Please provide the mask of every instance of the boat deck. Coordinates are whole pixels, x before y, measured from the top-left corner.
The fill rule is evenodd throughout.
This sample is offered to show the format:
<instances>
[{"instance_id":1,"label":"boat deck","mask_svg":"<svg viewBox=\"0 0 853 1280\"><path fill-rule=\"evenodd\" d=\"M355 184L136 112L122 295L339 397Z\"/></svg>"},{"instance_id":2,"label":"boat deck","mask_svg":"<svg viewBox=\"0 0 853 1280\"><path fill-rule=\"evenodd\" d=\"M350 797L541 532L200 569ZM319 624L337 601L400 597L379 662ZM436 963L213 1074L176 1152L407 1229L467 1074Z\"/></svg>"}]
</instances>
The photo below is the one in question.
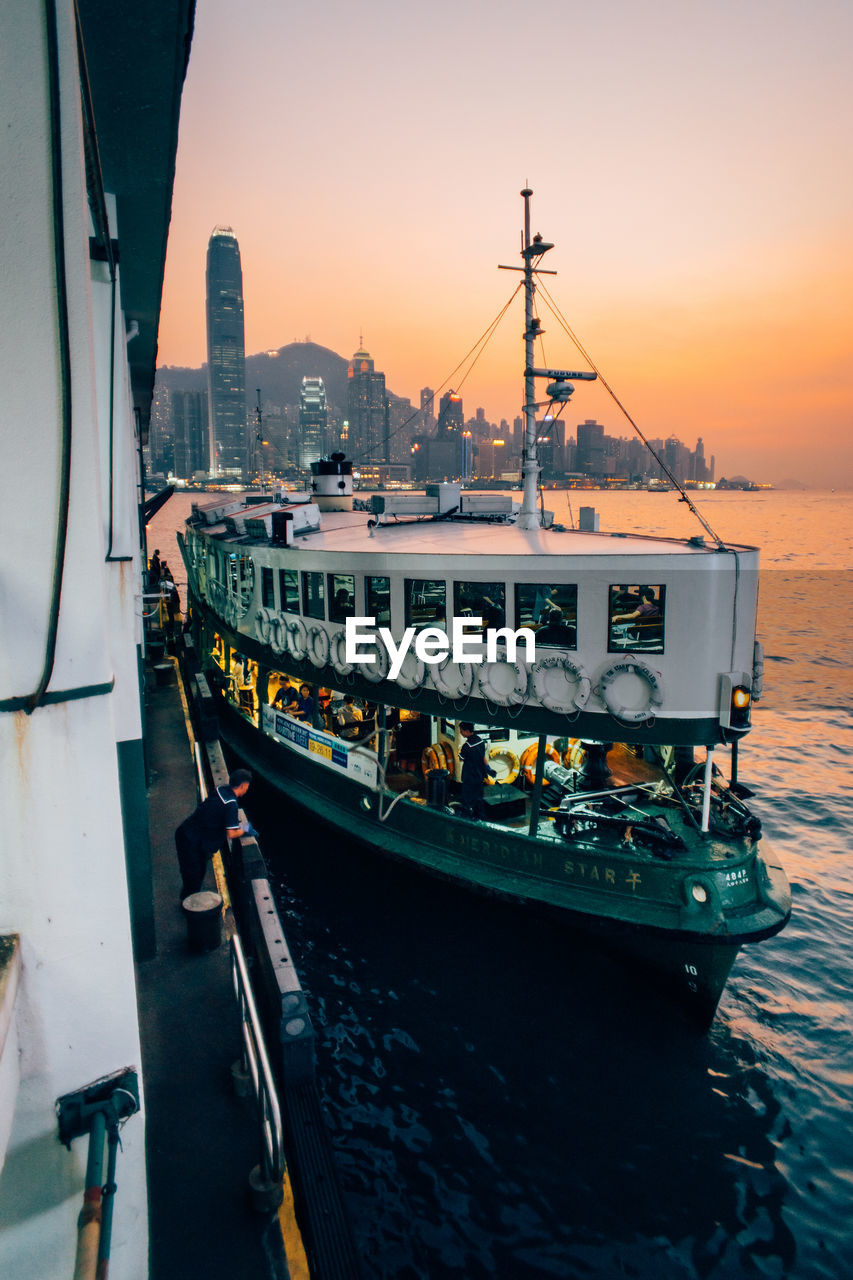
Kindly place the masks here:
<instances>
[{"instance_id":1,"label":"boat deck","mask_svg":"<svg viewBox=\"0 0 853 1280\"><path fill-rule=\"evenodd\" d=\"M150 1280L172 1280L176 1277L231 1275L285 1280L300 1273L288 1268L278 1217L258 1215L249 1205L248 1176L260 1157L251 1101L234 1096L230 1068L241 1052L240 1026L232 989L228 947L197 954L188 952L186 927L181 908L173 830L197 804L195 776L177 684L149 688L146 737L151 778L149 794L157 956L136 966L146 1114L150 1221ZM206 887L213 887L210 870Z\"/></svg>"}]
</instances>

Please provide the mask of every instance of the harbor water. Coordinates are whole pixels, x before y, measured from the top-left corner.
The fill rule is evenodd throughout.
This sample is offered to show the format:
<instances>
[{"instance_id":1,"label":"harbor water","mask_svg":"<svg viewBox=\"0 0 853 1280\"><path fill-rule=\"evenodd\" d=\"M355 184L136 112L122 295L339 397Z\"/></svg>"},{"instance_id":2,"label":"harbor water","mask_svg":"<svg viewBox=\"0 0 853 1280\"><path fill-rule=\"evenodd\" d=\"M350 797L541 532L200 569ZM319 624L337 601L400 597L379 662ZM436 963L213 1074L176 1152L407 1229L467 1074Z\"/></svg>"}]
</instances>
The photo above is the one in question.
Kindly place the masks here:
<instances>
[{"instance_id":1,"label":"harbor water","mask_svg":"<svg viewBox=\"0 0 853 1280\"><path fill-rule=\"evenodd\" d=\"M850 855L853 584L853 494L713 492L698 498L703 514L722 537L763 548L759 632L766 649L765 691L740 754L740 779L757 792L751 803L793 883L794 915L783 934L740 953L711 1031L699 1035L646 981L584 940L534 916L424 878L345 839L261 785L254 788L248 806L270 865L288 938L309 997L318 1039L319 1079L366 1276L405 1278L649 1277L658 1280L728 1280L737 1277L842 1277L853 1272L853 1148L847 1111L853 1087L853 872ZM566 524L582 502L599 510L602 531L625 529L684 537L701 531L675 494L556 492L545 501ZM173 538L191 501L185 494L168 503L149 528L149 548L158 545L180 580L185 577Z\"/></svg>"}]
</instances>

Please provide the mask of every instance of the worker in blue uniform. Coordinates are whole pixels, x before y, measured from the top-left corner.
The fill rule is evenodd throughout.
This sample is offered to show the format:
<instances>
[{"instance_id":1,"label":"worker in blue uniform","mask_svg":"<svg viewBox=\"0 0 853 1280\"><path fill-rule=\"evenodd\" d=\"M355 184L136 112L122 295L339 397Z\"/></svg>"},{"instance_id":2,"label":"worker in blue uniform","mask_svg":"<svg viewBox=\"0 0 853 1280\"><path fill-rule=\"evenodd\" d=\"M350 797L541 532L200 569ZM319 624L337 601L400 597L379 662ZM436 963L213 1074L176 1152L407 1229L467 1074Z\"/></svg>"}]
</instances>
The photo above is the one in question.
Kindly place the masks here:
<instances>
[{"instance_id":1,"label":"worker in blue uniform","mask_svg":"<svg viewBox=\"0 0 853 1280\"><path fill-rule=\"evenodd\" d=\"M246 794L252 781L251 771L237 768L229 777L228 784L216 788L176 830L175 840L179 865L182 877L181 900L200 890L206 873L207 862L225 841L247 834L257 834L249 822L240 822L238 801Z\"/></svg>"},{"instance_id":2,"label":"worker in blue uniform","mask_svg":"<svg viewBox=\"0 0 853 1280\"><path fill-rule=\"evenodd\" d=\"M462 762L461 783L461 812L463 816L479 820L486 819L483 795L486 776L496 777L496 772L487 765L485 755L486 745L476 732L471 722L461 722L459 728L460 734L465 740L460 751L460 758Z\"/></svg>"}]
</instances>

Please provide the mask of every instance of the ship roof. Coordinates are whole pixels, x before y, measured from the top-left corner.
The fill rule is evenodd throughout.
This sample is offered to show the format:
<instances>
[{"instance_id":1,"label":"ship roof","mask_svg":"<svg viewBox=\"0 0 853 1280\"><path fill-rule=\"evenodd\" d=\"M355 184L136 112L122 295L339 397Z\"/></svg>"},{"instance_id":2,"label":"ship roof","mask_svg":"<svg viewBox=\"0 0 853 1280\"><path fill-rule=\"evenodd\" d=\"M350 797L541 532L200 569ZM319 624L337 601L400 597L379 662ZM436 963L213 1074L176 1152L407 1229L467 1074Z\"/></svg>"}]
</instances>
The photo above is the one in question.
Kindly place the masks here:
<instances>
[{"instance_id":1,"label":"ship roof","mask_svg":"<svg viewBox=\"0 0 853 1280\"><path fill-rule=\"evenodd\" d=\"M717 547L695 539L679 539L641 533L580 531L557 525L549 529L522 530L513 522L504 523L473 518L467 520L431 519L391 522L378 525L365 512L324 512L321 527L295 539L294 546L305 551L383 557L388 555L496 558L541 556L546 557L595 557L704 556L717 554ZM214 536L229 537L223 524L205 530ZM755 551L751 546L727 544L727 550ZM252 540L232 534L232 541L244 543Z\"/></svg>"}]
</instances>

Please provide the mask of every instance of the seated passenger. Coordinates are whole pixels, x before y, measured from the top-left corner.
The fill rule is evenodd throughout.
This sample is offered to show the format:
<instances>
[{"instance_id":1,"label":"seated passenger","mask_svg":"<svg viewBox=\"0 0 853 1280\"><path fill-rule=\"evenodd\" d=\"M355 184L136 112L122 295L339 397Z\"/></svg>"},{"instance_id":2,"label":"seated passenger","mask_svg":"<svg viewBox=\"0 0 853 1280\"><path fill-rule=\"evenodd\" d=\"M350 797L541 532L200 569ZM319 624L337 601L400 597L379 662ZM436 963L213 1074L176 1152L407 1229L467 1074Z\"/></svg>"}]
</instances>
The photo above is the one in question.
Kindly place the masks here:
<instances>
[{"instance_id":1,"label":"seated passenger","mask_svg":"<svg viewBox=\"0 0 853 1280\"><path fill-rule=\"evenodd\" d=\"M293 713L296 718L310 723L313 718L314 699L312 695L310 686L306 684L302 684L299 690L299 694L297 700L297 708Z\"/></svg>"},{"instance_id":2,"label":"seated passenger","mask_svg":"<svg viewBox=\"0 0 853 1280\"><path fill-rule=\"evenodd\" d=\"M564 623L561 610L552 608L548 614L546 624L534 633L537 649L540 645L552 647L574 648L576 643L576 628Z\"/></svg>"},{"instance_id":3,"label":"seated passenger","mask_svg":"<svg viewBox=\"0 0 853 1280\"><path fill-rule=\"evenodd\" d=\"M660 618L661 614L660 608L651 587L641 587L639 594L639 603L632 613L613 615L612 622L622 622L643 619L651 619Z\"/></svg>"},{"instance_id":4,"label":"seated passenger","mask_svg":"<svg viewBox=\"0 0 853 1280\"><path fill-rule=\"evenodd\" d=\"M284 710L293 716L298 709L299 701L296 688L289 681L285 681L278 690L273 700L273 706Z\"/></svg>"},{"instance_id":5,"label":"seated passenger","mask_svg":"<svg viewBox=\"0 0 853 1280\"><path fill-rule=\"evenodd\" d=\"M349 739L355 738L359 731L358 726L364 721L361 709L355 706L352 695L345 695L343 708L338 712L335 718L342 738Z\"/></svg>"}]
</instances>

